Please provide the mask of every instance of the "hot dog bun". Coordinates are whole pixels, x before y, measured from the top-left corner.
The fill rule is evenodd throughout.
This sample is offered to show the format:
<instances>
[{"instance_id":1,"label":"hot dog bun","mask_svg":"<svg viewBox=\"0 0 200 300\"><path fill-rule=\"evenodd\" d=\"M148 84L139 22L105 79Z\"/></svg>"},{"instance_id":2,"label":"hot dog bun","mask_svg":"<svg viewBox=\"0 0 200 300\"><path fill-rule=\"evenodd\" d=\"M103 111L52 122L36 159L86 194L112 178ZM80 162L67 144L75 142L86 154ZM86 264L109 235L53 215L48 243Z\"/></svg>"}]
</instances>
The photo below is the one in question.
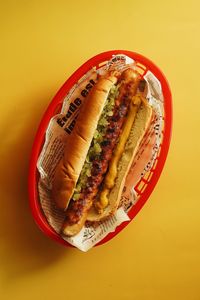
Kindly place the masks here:
<instances>
[{"instance_id":1,"label":"hot dog bun","mask_svg":"<svg viewBox=\"0 0 200 300\"><path fill-rule=\"evenodd\" d=\"M52 187L52 195L57 205L60 209L65 210L66 218L61 231L64 235L73 236L79 232L83 226L86 220L91 221L99 221L106 218L115 212L118 207L125 180L141 141L149 125L152 113L152 109L145 98L146 94L146 83L138 72L130 68L119 72L110 73L105 76L99 78L96 84L81 107L74 129L66 142L66 146L63 157L59 163L56 169Z\"/></svg>"},{"instance_id":2,"label":"hot dog bun","mask_svg":"<svg viewBox=\"0 0 200 300\"><path fill-rule=\"evenodd\" d=\"M111 87L117 82L117 78L114 74L110 74L105 77L101 77L91 91L85 102L82 106L74 129L67 139L66 145L63 157L59 163L56 169L54 178L52 186L52 196L57 206L61 209L66 210L72 196L80 173L82 168L89 148L100 116Z\"/></svg>"}]
</instances>

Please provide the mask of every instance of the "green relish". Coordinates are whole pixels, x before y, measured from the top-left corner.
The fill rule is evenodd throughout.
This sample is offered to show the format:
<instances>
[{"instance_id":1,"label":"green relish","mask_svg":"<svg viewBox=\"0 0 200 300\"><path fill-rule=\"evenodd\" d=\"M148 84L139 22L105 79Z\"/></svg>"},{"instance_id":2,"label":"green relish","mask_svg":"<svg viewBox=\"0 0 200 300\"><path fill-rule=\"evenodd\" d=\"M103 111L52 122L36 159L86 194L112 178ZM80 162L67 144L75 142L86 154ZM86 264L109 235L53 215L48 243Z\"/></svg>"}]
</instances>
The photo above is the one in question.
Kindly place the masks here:
<instances>
[{"instance_id":1,"label":"green relish","mask_svg":"<svg viewBox=\"0 0 200 300\"><path fill-rule=\"evenodd\" d=\"M113 115L113 107L114 109L115 100L118 95L118 93L119 85L113 85L109 93L107 98L102 112L96 129L94 135L94 136L89 149L81 172L75 188L73 196L72 195L73 200L78 200L80 196L81 189L86 187L87 182L87 178L91 176L92 162L93 160L99 156L102 150L101 147L101 143L106 132L107 126L109 123L108 121L109 117Z\"/></svg>"}]
</instances>

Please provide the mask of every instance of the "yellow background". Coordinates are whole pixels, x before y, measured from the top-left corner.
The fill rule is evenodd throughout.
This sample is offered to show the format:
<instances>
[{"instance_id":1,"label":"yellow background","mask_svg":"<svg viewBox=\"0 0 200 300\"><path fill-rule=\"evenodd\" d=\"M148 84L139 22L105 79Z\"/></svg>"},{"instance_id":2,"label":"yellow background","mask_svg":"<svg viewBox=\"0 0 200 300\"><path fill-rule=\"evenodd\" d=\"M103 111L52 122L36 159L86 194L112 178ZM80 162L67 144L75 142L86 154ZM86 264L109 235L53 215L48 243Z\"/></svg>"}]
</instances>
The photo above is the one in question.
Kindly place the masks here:
<instances>
[{"instance_id":1,"label":"yellow background","mask_svg":"<svg viewBox=\"0 0 200 300\"><path fill-rule=\"evenodd\" d=\"M200 20L199 15L200 5L198 0L182 1L175 0L161 1L117 1L52 1L0 0L0 33L1 44L0 51L1 67L0 136L1 140L0 157L0 299L29 299L124 299L195 300L200 299L200 217L199 162L200 144L199 137L200 113L199 82L200 59ZM63 247L50 240L39 231L31 217L28 205L27 180L28 161L35 133L44 111L56 92L67 78L85 61L96 54L110 49L126 49L141 53L154 61L163 71L169 80L173 94L174 116L173 136L169 156L160 180L146 205L129 226L109 243L85 253Z\"/></svg>"}]
</instances>

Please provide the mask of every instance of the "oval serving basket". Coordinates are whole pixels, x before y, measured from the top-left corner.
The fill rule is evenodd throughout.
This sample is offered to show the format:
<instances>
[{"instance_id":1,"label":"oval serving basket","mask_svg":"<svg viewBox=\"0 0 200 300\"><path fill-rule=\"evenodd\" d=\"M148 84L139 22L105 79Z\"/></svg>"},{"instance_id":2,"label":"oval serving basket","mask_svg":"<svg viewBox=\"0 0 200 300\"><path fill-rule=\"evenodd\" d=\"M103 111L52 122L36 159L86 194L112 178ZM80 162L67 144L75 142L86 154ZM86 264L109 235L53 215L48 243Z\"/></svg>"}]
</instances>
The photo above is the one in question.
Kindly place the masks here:
<instances>
[{"instance_id":1,"label":"oval serving basket","mask_svg":"<svg viewBox=\"0 0 200 300\"><path fill-rule=\"evenodd\" d=\"M74 72L71 77L67 80L54 97L43 116L35 137L31 155L29 171L29 180L28 178L30 206L35 221L39 227L47 236L60 243L66 246L72 246L54 231L48 223L41 208L38 193L38 187L39 173L37 169L37 161L44 143L46 130L50 120L54 115L60 111L64 97L76 82L87 72L94 67L98 68L103 66L107 61L111 59L112 55L123 54L133 59L136 63L139 72L143 76L149 71L151 71L161 83L164 101L164 112L163 123L162 138L159 150L151 168L144 177L142 177L135 187L135 190L140 199L135 204L128 213L131 220L133 219L143 206L148 199L156 184L159 178L165 163L170 143L172 126L172 101L171 92L166 78L156 65L148 59L141 55L130 51L122 50L114 50L112 51L108 51L97 55L90 59ZM126 226L128 225L130 221L123 223L116 228L115 232L110 233L101 241L97 245L103 244L113 238L117 234Z\"/></svg>"}]
</instances>

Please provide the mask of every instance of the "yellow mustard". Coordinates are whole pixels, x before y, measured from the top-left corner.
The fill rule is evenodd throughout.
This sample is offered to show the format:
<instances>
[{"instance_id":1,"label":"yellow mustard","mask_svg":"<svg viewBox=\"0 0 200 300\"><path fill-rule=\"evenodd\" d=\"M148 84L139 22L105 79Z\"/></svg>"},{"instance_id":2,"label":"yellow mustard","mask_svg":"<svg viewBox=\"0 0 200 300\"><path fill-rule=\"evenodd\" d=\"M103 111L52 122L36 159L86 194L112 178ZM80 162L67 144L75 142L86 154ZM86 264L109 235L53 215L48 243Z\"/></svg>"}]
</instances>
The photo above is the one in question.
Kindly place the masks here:
<instances>
[{"instance_id":1,"label":"yellow mustard","mask_svg":"<svg viewBox=\"0 0 200 300\"><path fill-rule=\"evenodd\" d=\"M133 97L131 102L130 105L128 113L127 118L123 126L121 135L120 136L119 141L114 152L114 154L110 161L108 171L105 177L103 188L100 194L100 197L98 202L97 200L96 207L99 212L101 212L108 204L108 195L110 191L114 186L116 177L117 177L117 166L120 159L122 155L132 127L137 113L137 111L141 103L142 99L141 95L139 94Z\"/></svg>"}]
</instances>

